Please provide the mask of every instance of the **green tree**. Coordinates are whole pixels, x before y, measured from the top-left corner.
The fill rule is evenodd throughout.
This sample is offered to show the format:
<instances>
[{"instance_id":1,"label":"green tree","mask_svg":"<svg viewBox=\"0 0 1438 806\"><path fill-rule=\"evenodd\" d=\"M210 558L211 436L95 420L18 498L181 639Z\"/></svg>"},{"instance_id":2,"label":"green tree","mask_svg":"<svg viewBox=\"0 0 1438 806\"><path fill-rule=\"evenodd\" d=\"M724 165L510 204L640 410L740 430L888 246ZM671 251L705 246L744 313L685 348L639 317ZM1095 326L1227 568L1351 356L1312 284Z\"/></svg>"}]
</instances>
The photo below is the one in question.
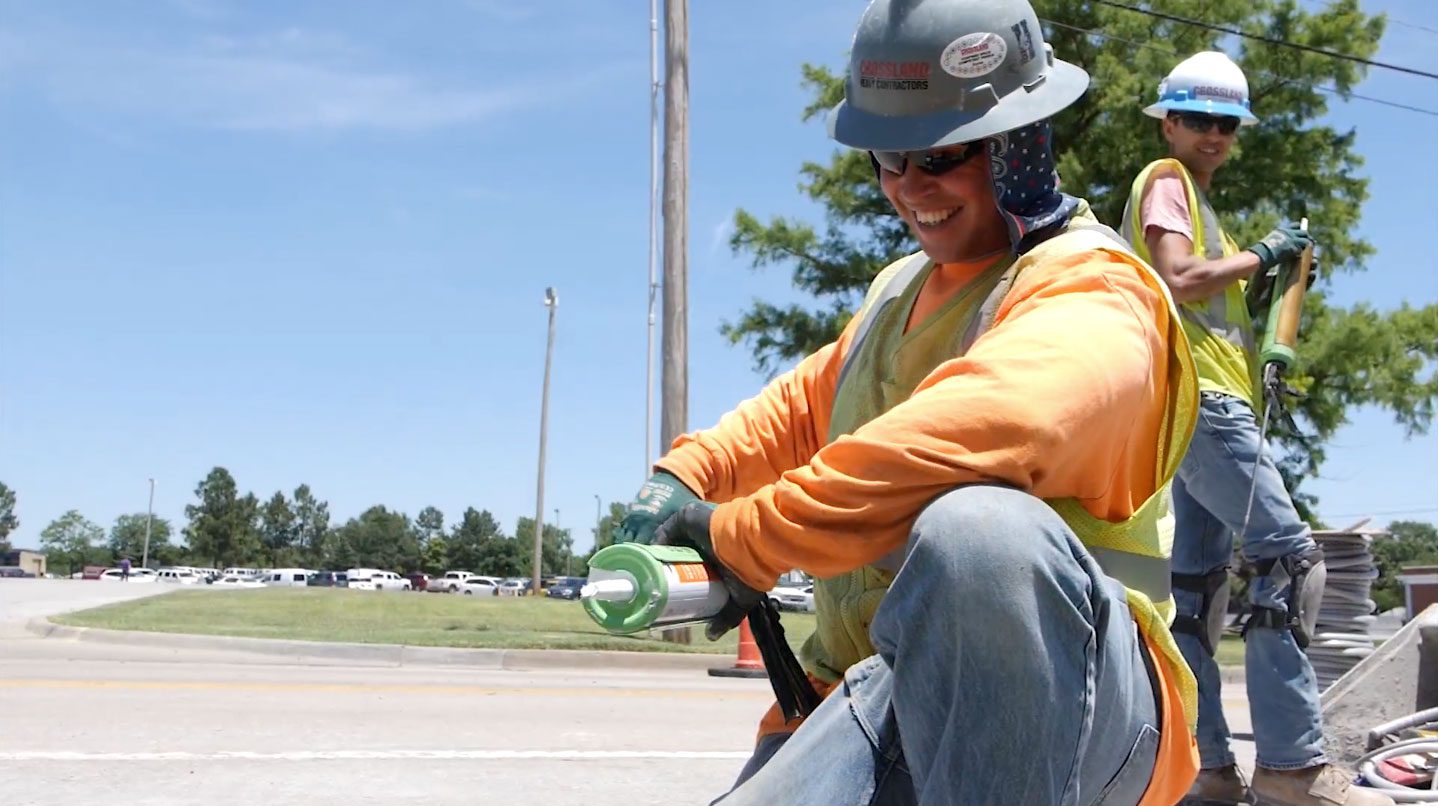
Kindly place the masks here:
<instances>
[{"instance_id":1,"label":"green tree","mask_svg":"<svg viewBox=\"0 0 1438 806\"><path fill-rule=\"evenodd\" d=\"M1397 521L1389 524L1388 536L1376 538L1372 546L1372 551L1379 574L1372 587L1372 597L1381 612L1404 605L1404 590L1397 576L1404 566L1438 564L1438 528L1429 523L1413 521Z\"/></svg>"},{"instance_id":2,"label":"green tree","mask_svg":"<svg viewBox=\"0 0 1438 806\"><path fill-rule=\"evenodd\" d=\"M521 576L525 575L527 566L519 541L515 538L500 534L486 541L482 546L478 566L482 572L488 575L504 577Z\"/></svg>"},{"instance_id":3,"label":"green tree","mask_svg":"<svg viewBox=\"0 0 1438 806\"><path fill-rule=\"evenodd\" d=\"M414 570L418 564L417 543L410 519L403 513L389 511L386 507L380 505L372 507L335 530L335 543L344 558L357 567L368 567L405 572Z\"/></svg>"},{"instance_id":4,"label":"green tree","mask_svg":"<svg viewBox=\"0 0 1438 806\"><path fill-rule=\"evenodd\" d=\"M479 511L470 506L464 512L459 523L455 524L446 543L450 570L467 570L483 573L494 573L482 564L489 558L491 541L503 538L498 521L487 510Z\"/></svg>"},{"instance_id":5,"label":"green tree","mask_svg":"<svg viewBox=\"0 0 1438 806\"><path fill-rule=\"evenodd\" d=\"M0 483L0 555L9 552L11 548L8 538L11 533L19 527L19 520L15 514L16 498L15 492L1 481Z\"/></svg>"},{"instance_id":6,"label":"green tree","mask_svg":"<svg viewBox=\"0 0 1438 806\"><path fill-rule=\"evenodd\" d=\"M293 496L295 521L295 535L294 546L300 557L300 561L307 566L316 567L325 563L323 553L326 534L329 530L329 514L327 502L317 500L308 485L302 483L294 492Z\"/></svg>"},{"instance_id":7,"label":"green tree","mask_svg":"<svg viewBox=\"0 0 1438 806\"><path fill-rule=\"evenodd\" d=\"M426 541L422 550L422 571L434 575L442 575L450 566L448 555L446 538L442 534L432 537Z\"/></svg>"},{"instance_id":8,"label":"green tree","mask_svg":"<svg viewBox=\"0 0 1438 806\"><path fill-rule=\"evenodd\" d=\"M437 540L443 545L444 531L444 515L437 507L427 506L419 512L415 519L414 526L417 539L418 564L422 570L429 572L431 556L428 552L430 544ZM440 559L440 565L443 565L444 550L435 555Z\"/></svg>"},{"instance_id":9,"label":"green tree","mask_svg":"<svg viewBox=\"0 0 1438 806\"><path fill-rule=\"evenodd\" d=\"M285 567L288 562L296 561L292 556L299 529L299 524L294 512L282 491L276 491L260 510L259 532L261 541L267 552L271 567Z\"/></svg>"},{"instance_id":10,"label":"green tree","mask_svg":"<svg viewBox=\"0 0 1438 806\"><path fill-rule=\"evenodd\" d=\"M543 532L541 559L541 576L566 575L571 563L573 543L569 530L558 528L550 524L545 524ZM520 517L517 522L515 533L515 540L522 566L521 573L528 574L532 568L533 558L534 520L526 517Z\"/></svg>"},{"instance_id":11,"label":"green tree","mask_svg":"<svg viewBox=\"0 0 1438 806\"><path fill-rule=\"evenodd\" d=\"M114 560L128 556L137 568L145 556L147 513L133 513L119 516L109 532L108 548ZM150 525L150 533L148 557L156 564L163 565L174 564L180 551L171 542L173 530L168 520L156 516Z\"/></svg>"},{"instance_id":12,"label":"green tree","mask_svg":"<svg viewBox=\"0 0 1438 806\"><path fill-rule=\"evenodd\" d=\"M1354 152L1355 134L1315 123L1328 111L1329 97L1316 86L1331 87L1343 96L1365 75L1361 65L1243 39L1236 56L1249 77L1253 104L1263 123L1244 130L1230 162L1219 173L1211 196L1226 228L1241 244L1255 240L1277 222L1307 216L1319 242L1323 271L1307 300L1299 364L1288 380L1306 394L1295 406L1304 434L1278 433L1287 450L1282 466L1293 490L1324 461L1324 446L1355 406L1370 404L1386 408L1409 435L1425 432L1430 425L1438 383L1432 365L1438 354L1438 306L1381 312L1361 304L1345 310L1328 302L1324 291L1332 274L1363 271L1374 248L1355 234L1368 183L1361 175L1362 158ZM734 343L743 343L753 352L756 369L769 374L837 338L875 274L889 262L918 249L880 191L866 154L842 149L825 163L807 162L800 169L799 191L826 210L822 228L798 219L775 217L766 222L742 209L736 212L731 248L750 257L755 267L790 266L794 285L813 299L809 304L777 305L760 300L720 330ZM1162 76L1184 56L1232 43L1215 32L1081 0L1057 0L1044 6L1046 36L1060 58L1078 63L1093 76L1088 94L1054 120L1056 151L1064 191L1089 199L1101 220L1117 224L1133 178L1148 161L1166 155L1154 121L1141 114ZM1287 0L1167 0L1163 11L1289 41L1366 57L1376 53L1384 19L1362 14L1355 0L1339 0L1313 12ZM802 79L814 99L801 115L807 121L823 116L843 95L843 77L824 67L805 64ZM1305 511L1312 499L1298 494Z\"/></svg>"},{"instance_id":13,"label":"green tree","mask_svg":"<svg viewBox=\"0 0 1438 806\"><path fill-rule=\"evenodd\" d=\"M103 564L107 558L104 548L98 545L104 534L103 529L85 518L76 510L70 510L45 527L40 534L40 546L47 556L47 563L65 566L67 575L87 564Z\"/></svg>"},{"instance_id":14,"label":"green tree","mask_svg":"<svg viewBox=\"0 0 1438 806\"><path fill-rule=\"evenodd\" d=\"M212 563L217 567L242 566L257 562L261 556L261 542L256 522L260 505L253 494L239 496L234 478L224 467L215 467L195 489L199 503L185 506L188 523L185 532L190 552L195 558Z\"/></svg>"}]
</instances>

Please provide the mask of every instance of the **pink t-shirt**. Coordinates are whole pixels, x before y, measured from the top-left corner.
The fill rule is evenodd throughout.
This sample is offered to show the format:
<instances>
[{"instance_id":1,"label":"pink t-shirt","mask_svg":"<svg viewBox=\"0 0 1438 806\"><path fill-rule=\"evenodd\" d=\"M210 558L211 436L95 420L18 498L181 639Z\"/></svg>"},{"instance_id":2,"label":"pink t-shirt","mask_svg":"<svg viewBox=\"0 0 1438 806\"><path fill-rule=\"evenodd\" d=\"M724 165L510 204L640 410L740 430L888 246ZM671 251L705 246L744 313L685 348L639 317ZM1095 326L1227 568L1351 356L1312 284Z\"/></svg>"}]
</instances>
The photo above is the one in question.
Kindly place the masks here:
<instances>
[{"instance_id":1,"label":"pink t-shirt","mask_svg":"<svg viewBox=\"0 0 1438 806\"><path fill-rule=\"evenodd\" d=\"M1170 174L1156 177L1150 184L1141 206L1141 218L1144 228L1144 238L1148 237L1150 230L1155 229L1176 233L1193 240L1193 228L1189 213L1186 192L1182 181L1177 175Z\"/></svg>"}]
</instances>

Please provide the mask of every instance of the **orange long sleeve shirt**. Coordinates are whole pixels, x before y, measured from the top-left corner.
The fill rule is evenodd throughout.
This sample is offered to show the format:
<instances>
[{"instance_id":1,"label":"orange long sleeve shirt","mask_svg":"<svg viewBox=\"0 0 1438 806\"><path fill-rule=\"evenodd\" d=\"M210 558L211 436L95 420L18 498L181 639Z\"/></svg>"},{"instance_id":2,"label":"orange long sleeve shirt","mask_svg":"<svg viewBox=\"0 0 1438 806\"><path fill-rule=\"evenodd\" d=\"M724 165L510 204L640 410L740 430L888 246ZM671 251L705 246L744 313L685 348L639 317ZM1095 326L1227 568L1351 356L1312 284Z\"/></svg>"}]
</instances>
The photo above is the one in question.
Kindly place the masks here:
<instances>
[{"instance_id":1,"label":"orange long sleeve shirt","mask_svg":"<svg viewBox=\"0 0 1438 806\"><path fill-rule=\"evenodd\" d=\"M1001 482L1046 498L1076 498L1095 516L1113 521L1127 517L1155 491L1156 443L1165 402L1168 308L1161 292L1122 259L1105 251L1090 251L1030 267L1017 278L990 328L965 355L939 365L907 400L849 434L828 443L829 421L837 380L855 325L721 419L715 427L680 437L658 464L717 507L710 524L717 557L754 589L768 590L782 573L794 567L825 578L871 563L906 543L914 519L929 501L959 484Z\"/></svg>"}]
</instances>

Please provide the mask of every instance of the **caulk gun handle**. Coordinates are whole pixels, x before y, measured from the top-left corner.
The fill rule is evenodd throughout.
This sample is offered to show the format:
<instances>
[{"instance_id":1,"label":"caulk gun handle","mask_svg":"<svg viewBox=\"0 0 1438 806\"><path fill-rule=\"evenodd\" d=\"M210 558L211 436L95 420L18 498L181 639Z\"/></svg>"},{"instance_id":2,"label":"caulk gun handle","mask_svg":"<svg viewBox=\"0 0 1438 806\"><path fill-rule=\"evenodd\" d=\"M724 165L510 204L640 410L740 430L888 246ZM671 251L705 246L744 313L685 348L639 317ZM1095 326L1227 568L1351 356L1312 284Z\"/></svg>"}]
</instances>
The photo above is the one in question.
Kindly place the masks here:
<instances>
[{"instance_id":1,"label":"caulk gun handle","mask_svg":"<svg viewBox=\"0 0 1438 806\"><path fill-rule=\"evenodd\" d=\"M1277 290L1281 291L1281 296L1274 299L1275 314L1272 310L1267 323L1271 336L1264 339L1264 347L1260 360L1265 367L1269 364L1276 363L1284 370L1289 369L1296 358L1296 350L1304 300L1313 259L1313 248L1310 243L1303 251L1293 265L1285 267ZM1308 223L1305 217L1299 225L1306 232Z\"/></svg>"}]
</instances>

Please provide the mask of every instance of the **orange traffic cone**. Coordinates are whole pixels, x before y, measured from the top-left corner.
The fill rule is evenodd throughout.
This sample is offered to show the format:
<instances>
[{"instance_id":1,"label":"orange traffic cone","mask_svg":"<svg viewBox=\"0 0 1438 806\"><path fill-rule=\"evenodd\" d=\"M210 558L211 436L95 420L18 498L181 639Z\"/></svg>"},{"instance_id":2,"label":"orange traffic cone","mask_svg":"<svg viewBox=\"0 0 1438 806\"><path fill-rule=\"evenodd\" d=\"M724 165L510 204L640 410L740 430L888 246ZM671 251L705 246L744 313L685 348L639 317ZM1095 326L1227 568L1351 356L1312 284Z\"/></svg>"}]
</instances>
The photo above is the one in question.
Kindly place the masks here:
<instances>
[{"instance_id":1,"label":"orange traffic cone","mask_svg":"<svg viewBox=\"0 0 1438 806\"><path fill-rule=\"evenodd\" d=\"M739 626L738 656L734 666L727 668L712 668L708 670L709 676L754 678L767 677L767 673L761 656L749 625L747 617Z\"/></svg>"}]
</instances>

